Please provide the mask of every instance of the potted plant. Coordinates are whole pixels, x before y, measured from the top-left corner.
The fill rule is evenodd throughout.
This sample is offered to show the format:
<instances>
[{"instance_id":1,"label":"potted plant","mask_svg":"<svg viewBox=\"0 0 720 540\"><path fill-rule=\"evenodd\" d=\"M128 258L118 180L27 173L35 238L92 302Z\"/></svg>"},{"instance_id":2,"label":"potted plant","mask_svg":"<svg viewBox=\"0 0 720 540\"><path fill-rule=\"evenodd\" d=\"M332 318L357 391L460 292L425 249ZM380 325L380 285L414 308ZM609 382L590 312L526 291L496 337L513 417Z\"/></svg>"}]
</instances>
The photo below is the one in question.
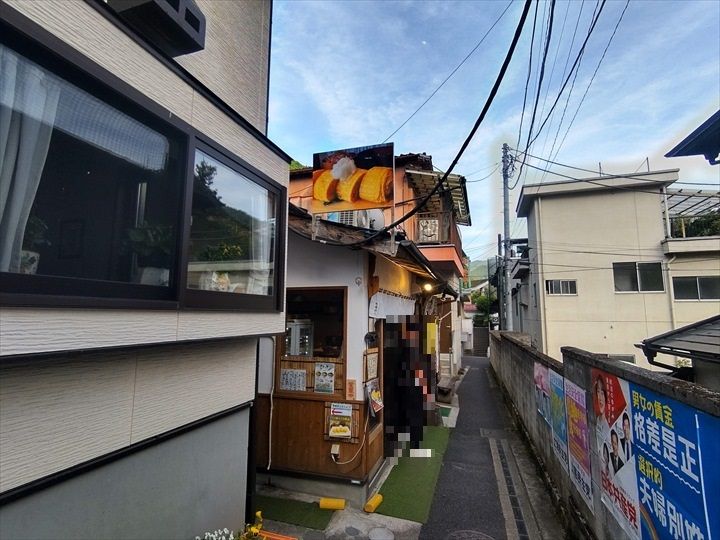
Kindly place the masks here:
<instances>
[{"instance_id":1,"label":"potted plant","mask_svg":"<svg viewBox=\"0 0 720 540\"><path fill-rule=\"evenodd\" d=\"M48 227L44 221L35 215L31 215L26 224L21 253L20 269L20 273L27 274L36 274L39 263L40 254L38 250L44 246L50 246L51 242L46 237L48 231Z\"/></svg>"},{"instance_id":2,"label":"potted plant","mask_svg":"<svg viewBox=\"0 0 720 540\"><path fill-rule=\"evenodd\" d=\"M136 262L138 269L138 279L141 284L168 286L171 260L171 256L174 250L175 238L173 225L165 225L151 224L146 222L141 225L127 230L127 244L130 250L137 258Z\"/></svg>"}]
</instances>

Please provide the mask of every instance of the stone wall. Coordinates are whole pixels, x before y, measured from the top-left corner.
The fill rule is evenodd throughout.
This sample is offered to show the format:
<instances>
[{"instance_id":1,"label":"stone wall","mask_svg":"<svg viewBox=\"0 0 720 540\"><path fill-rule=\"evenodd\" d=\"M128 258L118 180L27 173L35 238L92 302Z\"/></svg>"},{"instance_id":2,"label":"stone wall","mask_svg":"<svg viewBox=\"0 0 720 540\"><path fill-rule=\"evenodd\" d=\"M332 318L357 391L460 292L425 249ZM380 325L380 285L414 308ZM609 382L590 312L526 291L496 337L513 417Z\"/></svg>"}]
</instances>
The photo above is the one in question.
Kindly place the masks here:
<instances>
[{"instance_id":1,"label":"stone wall","mask_svg":"<svg viewBox=\"0 0 720 540\"><path fill-rule=\"evenodd\" d=\"M562 347L563 362L559 362L530 347L526 335L509 332L491 332L490 359L492 367L519 421L551 488L567 530L572 536L605 539L648 538L656 512L661 512L654 504L639 504L642 497L656 491L663 496L663 509L682 515L682 527L697 525L702 517L704 530L720 535L720 502L713 492L717 487L720 475L710 456L717 456L720 446L720 395L699 386L640 368L607 355L599 355L569 347ZM536 393L536 375L545 371L563 377L564 389L584 390L586 414L573 417L585 416L587 429L573 432L577 435L584 433L590 468L589 481L590 495L586 498L571 480L572 460L563 462L558 438L553 437L553 420L559 419L547 410L548 421L544 419L541 393ZM697 450L690 441L683 448L688 457L684 457L678 445L675 457L680 472L683 463L690 463L690 475L699 475L700 503L694 504L691 497L683 497L684 484L691 490L692 479L677 488L667 461L666 435L675 444L684 444L689 432L697 435ZM602 443L623 434L620 427L624 410L632 418L630 467L603 458ZM597 379L603 379L614 402L603 411L620 411L619 416L598 420L599 400L593 399L593 389ZM656 458L653 454L654 448L642 444L643 433L649 422L663 429ZM658 403L666 406L665 426L660 419L656 424L654 416ZM635 503L625 505L624 515L631 518L623 522L623 502L633 502L633 483ZM554 402L567 405L567 392ZM568 441L573 440L571 426L566 423ZM640 417L645 414L651 420L644 426ZM648 396L652 397L653 408L648 397L647 412L642 409ZM551 391L549 403L559 394ZM624 486L628 490L621 492L616 486ZM633 532L632 517L638 526ZM618 449L614 456L621 456L622 449ZM673 536L668 529L661 534ZM706 456L706 464L702 465L702 455ZM695 425L685 419L695 418Z\"/></svg>"}]
</instances>

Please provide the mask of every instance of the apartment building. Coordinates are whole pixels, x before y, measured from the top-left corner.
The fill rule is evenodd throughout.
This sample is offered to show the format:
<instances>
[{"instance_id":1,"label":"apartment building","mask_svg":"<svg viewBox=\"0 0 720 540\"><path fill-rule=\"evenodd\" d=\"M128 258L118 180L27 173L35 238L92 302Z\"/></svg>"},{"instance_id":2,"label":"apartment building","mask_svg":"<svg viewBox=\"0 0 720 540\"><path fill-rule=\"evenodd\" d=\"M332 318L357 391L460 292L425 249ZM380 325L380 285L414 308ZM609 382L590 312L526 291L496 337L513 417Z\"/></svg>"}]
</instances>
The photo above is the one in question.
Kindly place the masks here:
<instances>
[{"instance_id":1,"label":"apartment building","mask_svg":"<svg viewBox=\"0 0 720 540\"><path fill-rule=\"evenodd\" d=\"M720 236L687 237L687 226L696 218L719 212L720 200L718 192L672 189L672 184L678 180L678 169L618 176L604 176L576 181L547 183L523 186L517 207L517 216L527 218L528 236L527 255L515 261L511 277L521 280L513 295L514 328L531 336L533 346L552 357L561 358L560 347L572 346L599 353L618 355L645 367L650 367L642 353L634 345L645 339L717 314L720 310Z\"/></svg>"}]
</instances>

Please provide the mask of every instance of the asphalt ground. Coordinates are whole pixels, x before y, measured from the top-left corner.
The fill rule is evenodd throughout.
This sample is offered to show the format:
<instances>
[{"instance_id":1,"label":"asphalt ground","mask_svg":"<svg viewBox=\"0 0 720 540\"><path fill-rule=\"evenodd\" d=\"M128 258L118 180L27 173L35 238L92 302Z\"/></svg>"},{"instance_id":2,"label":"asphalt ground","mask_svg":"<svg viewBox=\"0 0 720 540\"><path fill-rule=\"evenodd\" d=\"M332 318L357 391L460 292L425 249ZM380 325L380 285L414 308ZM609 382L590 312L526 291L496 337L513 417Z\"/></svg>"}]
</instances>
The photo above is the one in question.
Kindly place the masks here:
<instances>
[{"instance_id":1,"label":"asphalt ground","mask_svg":"<svg viewBox=\"0 0 720 540\"><path fill-rule=\"evenodd\" d=\"M554 514L551 503L544 486L515 429L501 393L490 373L488 358L464 356L462 365L469 369L458 388L460 410L455 427L452 431L437 484L428 522L421 527L420 540L442 540L561 539L564 535Z\"/></svg>"}]
</instances>

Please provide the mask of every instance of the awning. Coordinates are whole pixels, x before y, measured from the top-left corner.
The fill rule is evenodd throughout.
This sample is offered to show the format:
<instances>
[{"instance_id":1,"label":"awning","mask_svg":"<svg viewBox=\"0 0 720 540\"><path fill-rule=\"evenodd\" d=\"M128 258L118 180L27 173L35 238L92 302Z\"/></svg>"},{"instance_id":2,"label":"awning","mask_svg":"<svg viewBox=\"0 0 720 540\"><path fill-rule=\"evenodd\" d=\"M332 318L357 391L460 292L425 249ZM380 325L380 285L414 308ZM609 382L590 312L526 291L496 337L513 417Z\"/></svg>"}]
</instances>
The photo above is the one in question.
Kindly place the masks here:
<instances>
[{"instance_id":1,"label":"awning","mask_svg":"<svg viewBox=\"0 0 720 540\"><path fill-rule=\"evenodd\" d=\"M646 339L636 346L642 349L648 359L652 360L659 353L712 362L720 364L720 315L718 315L651 338Z\"/></svg>"},{"instance_id":2,"label":"awning","mask_svg":"<svg viewBox=\"0 0 720 540\"><path fill-rule=\"evenodd\" d=\"M436 283L442 282L433 270L430 262L420 251L412 241L404 240L392 242L389 233L384 233L365 244L348 246L349 249L363 249L384 258L418 276ZM376 231L365 229L326 220L318 219L316 232L315 236L317 240L327 242L331 245L348 244L364 240ZM302 236L310 239L313 235L312 216L304 210L290 203L289 210L288 229Z\"/></svg>"}]
</instances>

